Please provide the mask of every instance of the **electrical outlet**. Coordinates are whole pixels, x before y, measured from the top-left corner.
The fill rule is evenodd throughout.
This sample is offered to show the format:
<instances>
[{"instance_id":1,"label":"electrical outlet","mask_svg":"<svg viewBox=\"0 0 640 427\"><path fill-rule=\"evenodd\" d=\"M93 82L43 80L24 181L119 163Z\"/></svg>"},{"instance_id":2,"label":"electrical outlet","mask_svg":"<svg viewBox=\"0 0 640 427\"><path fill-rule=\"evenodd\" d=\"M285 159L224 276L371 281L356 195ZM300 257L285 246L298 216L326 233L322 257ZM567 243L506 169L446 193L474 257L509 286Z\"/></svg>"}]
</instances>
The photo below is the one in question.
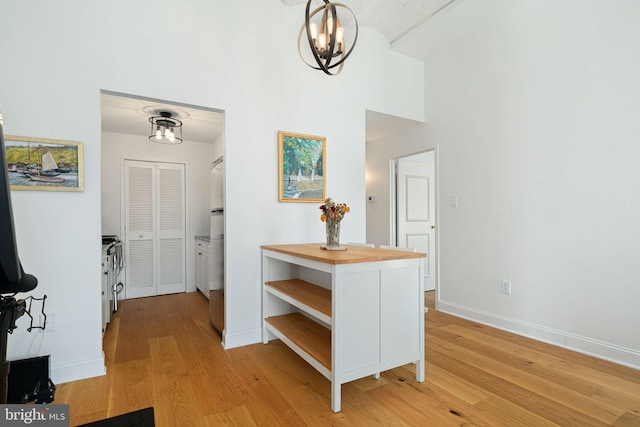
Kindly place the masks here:
<instances>
[{"instance_id":1,"label":"electrical outlet","mask_svg":"<svg viewBox=\"0 0 640 427\"><path fill-rule=\"evenodd\" d=\"M501 283L501 292L504 294L511 295L511 283L510 281L502 280Z\"/></svg>"}]
</instances>

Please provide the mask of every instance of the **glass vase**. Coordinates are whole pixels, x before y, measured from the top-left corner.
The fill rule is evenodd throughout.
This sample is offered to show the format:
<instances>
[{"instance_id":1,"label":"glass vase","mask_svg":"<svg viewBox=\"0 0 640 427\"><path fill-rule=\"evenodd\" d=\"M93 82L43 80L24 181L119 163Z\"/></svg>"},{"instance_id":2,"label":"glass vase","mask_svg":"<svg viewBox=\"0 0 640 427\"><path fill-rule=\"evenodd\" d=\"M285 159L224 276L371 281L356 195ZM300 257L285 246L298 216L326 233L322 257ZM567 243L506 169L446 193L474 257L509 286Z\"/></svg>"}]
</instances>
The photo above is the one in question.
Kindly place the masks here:
<instances>
[{"instance_id":1,"label":"glass vase","mask_svg":"<svg viewBox=\"0 0 640 427\"><path fill-rule=\"evenodd\" d=\"M336 221L326 220L326 246L329 248L336 248L340 246L339 242L340 228L340 221Z\"/></svg>"}]
</instances>

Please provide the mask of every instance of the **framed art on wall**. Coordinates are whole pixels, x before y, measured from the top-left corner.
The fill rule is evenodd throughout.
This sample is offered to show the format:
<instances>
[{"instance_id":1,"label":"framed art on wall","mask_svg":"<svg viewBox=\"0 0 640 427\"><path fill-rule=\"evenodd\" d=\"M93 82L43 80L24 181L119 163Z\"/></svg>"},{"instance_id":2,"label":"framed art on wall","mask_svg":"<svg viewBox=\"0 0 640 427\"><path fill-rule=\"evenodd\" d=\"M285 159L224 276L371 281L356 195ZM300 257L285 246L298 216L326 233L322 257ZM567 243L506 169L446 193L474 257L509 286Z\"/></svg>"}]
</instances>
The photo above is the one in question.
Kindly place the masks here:
<instances>
[{"instance_id":1,"label":"framed art on wall","mask_svg":"<svg viewBox=\"0 0 640 427\"><path fill-rule=\"evenodd\" d=\"M13 136L5 135L5 142L6 156L11 190L64 191L73 191L80 192L84 190L83 150L83 143L77 142L28 137Z\"/></svg>"},{"instance_id":2,"label":"framed art on wall","mask_svg":"<svg viewBox=\"0 0 640 427\"><path fill-rule=\"evenodd\" d=\"M279 176L279 202L323 202L325 198L325 192L326 138L315 136L279 131L278 136Z\"/></svg>"}]
</instances>

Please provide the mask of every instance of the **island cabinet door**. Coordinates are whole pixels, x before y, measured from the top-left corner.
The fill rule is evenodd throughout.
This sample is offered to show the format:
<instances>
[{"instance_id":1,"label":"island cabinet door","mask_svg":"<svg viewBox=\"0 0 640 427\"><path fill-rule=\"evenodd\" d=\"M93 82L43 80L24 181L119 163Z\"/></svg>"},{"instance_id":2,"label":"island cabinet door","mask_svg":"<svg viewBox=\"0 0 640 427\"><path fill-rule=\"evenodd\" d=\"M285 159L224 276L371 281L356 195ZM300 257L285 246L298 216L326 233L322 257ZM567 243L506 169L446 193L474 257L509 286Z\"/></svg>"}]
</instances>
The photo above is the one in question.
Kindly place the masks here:
<instances>
[{"instance_id":1,"label":"island cabinet door","mask_svg":"<svg viewBox=\"0 0 640 427\"><path fill-rule=\"evenodd\" d=\"M424 311L421 293L421 287L419 262L402 260L378 263L359 264L345 267L337 276L333 294L334 313L332 334L333 334L334 370L343 381L357 378L421 359L421 340L423 336L420 331L423 326L421 319Z\"/></svg>"},{"instance_id":2,"label":"island cabinet door","mask_svg":"<svg viewBox=\"0 0 640 427\"><path fill-rule=\"evenodd\" d=\"M374 270L352 272L338 275L333 294L334 302L333 330L334 372L343 373L356 370L377 364L380 360L380 313L379 270Z\"/></svg>"},{"instance_id":3,"label":"island cabinet door","mask_svg":"<svg viewBox=\"0 0 640 427\"><path fill-rule=\"evenodd\" d=\"M421 321L421 316L424 316L423 297L420 290L419 269L415 267L408 267L385 270L381 271L381 302L380 306L381 320L381 357L384 362L420 353L420 341L424 335L420 333Z\"/></svg>"}]
</instances>

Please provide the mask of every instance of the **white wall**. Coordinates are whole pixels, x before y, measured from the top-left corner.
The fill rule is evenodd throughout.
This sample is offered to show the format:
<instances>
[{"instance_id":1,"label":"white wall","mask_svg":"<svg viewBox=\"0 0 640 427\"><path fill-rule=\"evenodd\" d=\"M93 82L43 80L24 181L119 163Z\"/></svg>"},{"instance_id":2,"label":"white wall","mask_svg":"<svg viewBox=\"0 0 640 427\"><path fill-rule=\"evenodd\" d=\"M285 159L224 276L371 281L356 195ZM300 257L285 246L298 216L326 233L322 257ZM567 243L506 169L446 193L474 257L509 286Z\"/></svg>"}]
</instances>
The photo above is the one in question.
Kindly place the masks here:
<instances>
[{"instance_id":1,"label":"white wall","mask_svg":"<svg viewBox=\"0 0 640 427\"><path fill-rule=\"evenodd\" d=\"M145 137L107 132L101 132L102 151L101 160L102 198L102 234L107 235L111 234L123 236L121 218L123 159L152 161L185 164L186 172L186 182L187 220L186 227L187 237L186 242L187 290L194 291L194 236L199 235L209 235L210 218L209 213L210 208L209 203L211 191L210 180L211 163L214 159L214 145L203 143L186 141L179 145L156 144L151 142Z\"/></svg>"},{"instance_id":2,"label":"white wall","mask_svg":"<svg viewBox=\"0 0 640 427\"><path fill-rule=\"evenodd\" d=\"M640 337L636 326L640 324L640 272L638 268L640 232L640 167L640 110L637 103L640 98L640 3L632 0L539 0L497 24L443 46L426 61L426 123L412 139L414 144L440 145L440 225L441 285L439 295L439 309L621 363L640 368ZM500 294L500 280L512 281L513 295ZM449 196L458 196L459 208L448 208ZM450 12L465 14L465 1Z\"/></svg>"},{"instance_id":3,"label":"white wall","mask_svg":"<svg viewBox=\"0 0 640 427\"><path fill-rule=\"evenodd\" d=\"M427 129L423 126L413 126L404 131L366 143L366 194L375 196L375 203L367 203L366 210L366 241L377 245L391 245L390 237L391 217L390 207L392 202L390 198L389 167L390 160L428 150L435 149L435 144L426 136Z\"/></svg>"},{"instance_id":4,"label":"white wall","mask_svg":"<svg viewBox=\"0 0 640 427\"><path fill-rule=\"evenodd\" d=\"M230 2L148 0L132 2L123 0L105 2L78 0L51 3L28 0L1 0L0 45L3 66L0 82L0 100L7 134L82 141L85 145L85 191L81 193L19 192L12 193L20 255L26 270L41 279L35 294L49 294L47 308L56 315L56 331L41 335L27 334L22 327L9 339L9 359L50 353L53 379L55 383L103 373L100 322L101 151L100 146L100 89L225 110L226 228L227 346L260 341L260 244L322 241L323 231L315 204L286 204L277 202L277 130L283 130L327 136L327 194L353 207L342 228L344 241L365 239L365 182L352 176L364 176L364 120L366 107L414 119L424 115L423 95L410 89L423 86L421 63L391 52L385 39L373 31L361 29L358 46L340 76L328 77L303 65L297 55L296 40L305 5L286 7L278 0L238 0ZM159 30L157 25L169 22L172 26Z\"/></svg>"}]
</instances>

